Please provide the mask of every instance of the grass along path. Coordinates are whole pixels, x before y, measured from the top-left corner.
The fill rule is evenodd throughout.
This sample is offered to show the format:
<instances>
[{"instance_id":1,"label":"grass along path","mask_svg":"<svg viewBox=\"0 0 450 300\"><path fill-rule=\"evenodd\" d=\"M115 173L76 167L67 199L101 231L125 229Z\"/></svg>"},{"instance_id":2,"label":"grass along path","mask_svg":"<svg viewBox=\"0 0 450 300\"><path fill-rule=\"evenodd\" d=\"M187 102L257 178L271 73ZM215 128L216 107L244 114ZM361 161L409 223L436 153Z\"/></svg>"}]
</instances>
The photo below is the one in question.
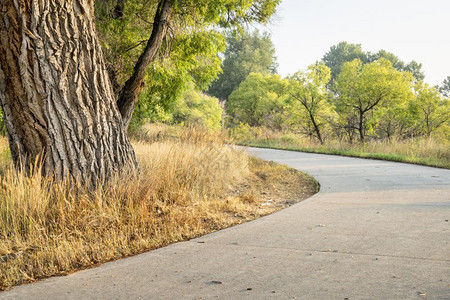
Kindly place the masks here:
<instances>
[{"instance_id":1,"label":"grass along path","mask_svg":"<svg viewBox=\"0 0 450 300\"><path fill-rule=\"evenodd\" d=\"M82 269L93 267L105 262L133 255L180 241L186 240L263 216L317 193L318 185L311 177L286 167L250 158L246 153L224 145L219 136L190 129L182 133L175 140L158 130L157 141L148 142L135 142L134 146L142 166L142 173L138 178L120 177L94 190L68 182L56 182L36 174L29 176L14 171L7 153L7 140L0 139L0 202L0 290L6 290L13 286L57 275L63 275Z\"/></svg>"},{"instance_id":2,"label":"grass along path","mask_svg":"<svg viewBox=\"0 0 450 300\"><path fill-rule=\"evenodd\" d=\"M237 140L236 144L243 146L266 148L288 150L305 152L337 155L362 158L366 158L407 163L443 168L450 169L450 145L447 143L441 143L431 140L423 140L396 142L391 143L387 142L369 142L365 144L351 144L339 142L333 142L322 145L303 141L299 141L288 139L255 139L251 140Z\"/></svg>"}]
</instances>

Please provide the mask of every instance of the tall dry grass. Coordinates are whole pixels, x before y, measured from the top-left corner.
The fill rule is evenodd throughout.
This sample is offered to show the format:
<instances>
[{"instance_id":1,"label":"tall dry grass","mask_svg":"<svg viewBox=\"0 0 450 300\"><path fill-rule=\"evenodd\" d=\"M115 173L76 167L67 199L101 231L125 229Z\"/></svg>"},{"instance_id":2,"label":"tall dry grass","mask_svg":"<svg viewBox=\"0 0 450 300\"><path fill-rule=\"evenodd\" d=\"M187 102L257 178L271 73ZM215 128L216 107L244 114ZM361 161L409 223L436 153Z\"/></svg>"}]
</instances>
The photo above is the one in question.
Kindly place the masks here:
<instances>
[{"instance_id":1,"label":"tall dry grass","mask_svg":"<svg viewBox=\"0 0 450 300\"><path fill-rule=\"evenodd\" d=\"M67 182L54 182L50 179L39 176L37 172L29 176L14 170L8 157L7 142L0 138L0 177L0 289L45 277L62 274L165 245L172 242L190 238L240 222L234 215L255 211L247 197L230 196L239 184L245 181L249 173L248 156L238 150L222 144L221 136L193 129L172 135L166 127L157 130L155 135L148 138L152 143L140 141L133 143L143 170L138 179L122 177L112 180L104 186L93 190Z\"/></svg>"}]
</instances>

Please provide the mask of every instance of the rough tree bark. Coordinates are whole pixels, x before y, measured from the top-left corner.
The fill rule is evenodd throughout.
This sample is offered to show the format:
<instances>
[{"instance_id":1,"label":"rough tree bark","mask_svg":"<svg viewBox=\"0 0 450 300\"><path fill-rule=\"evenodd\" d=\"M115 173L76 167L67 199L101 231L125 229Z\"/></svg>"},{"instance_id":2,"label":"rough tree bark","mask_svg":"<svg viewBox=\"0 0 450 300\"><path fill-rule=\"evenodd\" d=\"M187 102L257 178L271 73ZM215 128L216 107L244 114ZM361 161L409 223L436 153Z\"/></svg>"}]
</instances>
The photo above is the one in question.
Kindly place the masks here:
<instances>
[{"instance_id":1,"label":"rough tree bark","mask_svg":"<svg viewBox=\"0 0 450 300\"><path fill-rule=\"evenodd\" d=\"M134 68L133 74L127 81L121 91L117 103L122 116L125 128L128 128L129 124L140 94L142 90L144 80L147 68L149 65L155 58L160 48L169 26L169 22L173 6L172 0L160 0L157 9L154 19L152 32L145 49Z\"/></svg>"},{"instance_id":2,"label":"rough tree bark","mask_svg":"<svg viewBox=\"0 0 450 300\"><path fill-rule=\"evenodd\" d=\"M126 168L136 168L137 162L135 154L127 137L120 113L114 98L94 24L93 0L0 0L0 98L8 133L12 157L16 164L22 163L28 170L38 156L42 158L44 174L64 178L70 175L84 182L106 179L119 170Z\"/></svg>"}]
</instances>

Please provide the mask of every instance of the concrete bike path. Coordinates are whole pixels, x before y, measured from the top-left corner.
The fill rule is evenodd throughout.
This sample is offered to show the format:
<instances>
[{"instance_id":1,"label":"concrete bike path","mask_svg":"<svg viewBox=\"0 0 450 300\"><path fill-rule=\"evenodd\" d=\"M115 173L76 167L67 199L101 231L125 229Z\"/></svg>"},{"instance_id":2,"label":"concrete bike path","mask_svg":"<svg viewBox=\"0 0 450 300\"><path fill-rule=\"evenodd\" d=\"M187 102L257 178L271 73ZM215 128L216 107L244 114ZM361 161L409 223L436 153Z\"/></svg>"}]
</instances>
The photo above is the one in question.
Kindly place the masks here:
<instances>
[{"instance_id":1,"label":"concrete bike path","mask_svg":"<svg viewBox=\"0 0 450 300\"><path fill-rule=\"evenodd\" d=\"M321 192L307 200L272 215L196 239L176 244L133 257L105 264L97 268L78 272L69 276L53 278L33 284L21 286L0 294L0 299L296 299L450 299L450 171L441 169L388 162L265 149L251 149L257 156L308 172L321 183Z\"/></svg>"}]
</instances>

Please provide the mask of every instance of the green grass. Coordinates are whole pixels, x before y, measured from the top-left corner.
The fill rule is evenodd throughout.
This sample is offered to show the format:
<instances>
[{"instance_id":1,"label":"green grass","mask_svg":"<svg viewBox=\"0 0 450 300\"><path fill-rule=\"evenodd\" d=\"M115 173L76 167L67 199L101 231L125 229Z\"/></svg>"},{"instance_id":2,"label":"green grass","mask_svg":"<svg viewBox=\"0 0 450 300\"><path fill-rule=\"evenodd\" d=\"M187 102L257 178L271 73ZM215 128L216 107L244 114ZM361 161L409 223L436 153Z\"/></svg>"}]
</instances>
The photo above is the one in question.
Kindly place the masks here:
<instances>
[{"instance_id":1,"label":"green grass","mask_svg":"<svg viewBox=\"0 0 450 300\"><path fill-rule=\"evenodd\" d=\"M244 146L278 149L315 153L364 158L409 163L428 166L450 169L450 156L449 143L444 141L439 141L431 139L418 139L406 141L382 142L370 142L363 144L358 143L352 144L336 141L332 141L321 145L298 137L294 138L290 138L280 135L279 137L271 138L258 138L247 140L236 140L237 144Z\"/></svg>"}]
</instances>

